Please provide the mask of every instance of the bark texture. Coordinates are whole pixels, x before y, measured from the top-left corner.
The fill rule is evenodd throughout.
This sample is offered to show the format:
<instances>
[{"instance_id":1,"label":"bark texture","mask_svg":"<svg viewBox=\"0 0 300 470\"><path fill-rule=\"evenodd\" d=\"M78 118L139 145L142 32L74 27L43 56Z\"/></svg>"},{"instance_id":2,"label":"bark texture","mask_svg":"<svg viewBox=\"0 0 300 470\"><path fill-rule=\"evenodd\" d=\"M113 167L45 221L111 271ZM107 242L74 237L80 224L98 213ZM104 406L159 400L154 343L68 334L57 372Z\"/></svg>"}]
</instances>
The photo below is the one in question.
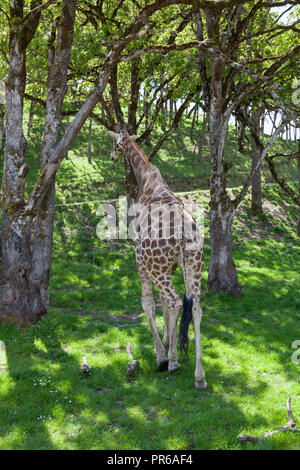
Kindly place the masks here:
<instances>
[{"instance_id":1,"label":"bark texture","mask_svg":"<svg viewBox=\"0 0 300 470\"><path fill-rule=\"evenodd\" d=\"M209 140L211 163L210 194L211 196L210 229L211 255L209 265L208 288L215 292L222 290L234 296L239 296L242 294L240 285L238 281L236 269L232 254L232 222L235 212L234 204L230 199L226 191L226 171L229 169L224 160L224 148L229 117L224 114L223 109L223 81L224 63L222 57L214 53L211 53L211 75L210 94L206 99L209 111L208 116ZM209 38L217 40L219 33L219 17L217 11L211 9L206 12L206 19Z\"/></svg>"},{"instance_id":2,"label":"bark texture","mask_svg":"<svg viewBox=\"0 0 300 470\"><path fill-rule=\"evenodd\" d=\"M4 147L5 137L5 109L4 104L0 102L0 153Z\"/></svg>"},{"instance_id":3,"label":"bark texture","mask_svg":"<svg viewBox=\"0 0 300 470\"><path fill-rule=\"evenodd\" d=\"M18 0L10 3L10 11L11 23L9 43L9 60L10 64L8 78L6 84L6 145L4 159L4 167L2 183L2 221L1 244L0 289L0 300L1 318L8 319L18 324L26 324L34 322L41 318L46 312L44 308L40 293L36 286L31 282L30 275L32 264L30 245L30 232L32 216L24 211L25 203L24 195L25 183L28 167L24 159L26 140L23 134L23 105L26 76L26 49L35 33L39 19L39 14L29 16L24 23L23 18L23 0ZM37 2L32 2L32 7L36 6Z\"/></svg>"},{"instance_id":4,"label":"bark texture","mask_svg":"<svg viewBox=\"0 0 300 470\"><path fill-rule=\"evenodd\" d=\"M44 133L41 160L41 171L45 168L54 149L58 142L61 125L61 114L62 104L67 88L67 76L70 54L73 41L73 31L75 18L76 4L76 0L64 0L58 26L55 50L53 54L53 43L55 39L55 34L51 36L49 43L48 64L49 74ZM46 312L49 306L49 284L52 253L54 216L55 210L55 178L54 178L39 208L33 224L32 265L31 279L34 284L40 291Z\"/></svg>"}]
</instances>

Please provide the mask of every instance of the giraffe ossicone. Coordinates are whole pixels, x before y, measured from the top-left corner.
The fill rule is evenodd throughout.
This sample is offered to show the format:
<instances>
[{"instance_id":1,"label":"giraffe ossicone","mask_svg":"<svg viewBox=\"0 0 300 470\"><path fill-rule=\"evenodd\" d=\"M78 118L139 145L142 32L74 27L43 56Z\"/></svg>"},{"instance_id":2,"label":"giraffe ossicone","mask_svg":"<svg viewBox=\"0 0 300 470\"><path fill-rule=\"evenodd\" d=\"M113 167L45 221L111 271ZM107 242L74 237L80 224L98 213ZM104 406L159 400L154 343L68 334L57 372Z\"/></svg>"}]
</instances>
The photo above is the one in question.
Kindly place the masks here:
<instances>
[{"instance_id":1,"label":"giraffe ossicone","mask_svg":"<svg viewBox=\"0 0 300 470\"><path fill-rule=\"evenodd\" d=\"M142 284L142 305L148 319L153 337L158 369L160 371L168 369L169 372L174 372L180 367L177 350L177 325L180 312L183 307L180 329L180 346L186 352L188 343L188 325L191 320L194 326L196 357L195 378L195 387L201 389L206 388L207 384L202 363L202 353L200 331L202 312L200 305L200 296L201 278L203 267L203 235L192 215L187 211L182 203L172 192L156 167L152 165L145 153L125 129L116 133L108 131L113 143L111 159L115 161L126 154L133 169L139 190L136 202L138 207L134 215L133 225L134 231L135 257ZM159 291L163 309L164 323L164 335L161 341L155 319L155 306L151 284L155 284ZM186 291L184 304L174 288L171 277L172 272L177 265L181 267L183 272Z\"/></svg>"}]
</instances>

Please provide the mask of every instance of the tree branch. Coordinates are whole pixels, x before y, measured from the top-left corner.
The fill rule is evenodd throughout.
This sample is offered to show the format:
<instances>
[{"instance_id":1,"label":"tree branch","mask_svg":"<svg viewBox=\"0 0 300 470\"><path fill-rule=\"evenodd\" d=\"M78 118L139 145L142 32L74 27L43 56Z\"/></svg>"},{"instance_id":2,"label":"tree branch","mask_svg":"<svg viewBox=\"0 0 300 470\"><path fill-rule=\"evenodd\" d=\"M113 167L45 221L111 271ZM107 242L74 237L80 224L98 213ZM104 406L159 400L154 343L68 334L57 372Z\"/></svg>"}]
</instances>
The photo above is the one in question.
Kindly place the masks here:
<instances>
[{"instance_id":1,"label":"tree branch","mask_svg":"<svg viewBox=\"0 0 300 470\"><path fill-rule=\"evenodd\" d=\"M274 163L272 159L274 156L270 157L266 155L266 160L269 166L269 168L273 178L278 184L285 193L298 205L300 205L300 197L283 178L280 177L277 171Z\"/></svg>"},{"instance_id":2,"label":"tree branch","mask_svg":"<svg viewBox=\"0 0 300 470\"><path fill-rule=\"evenodd\" d=\"M120 39L116 40L109 50L98 79L98 82L66 130L62 138L48 160L48 162L42 170L35 186L29 196L27 202L24 207L25 214L33 216L41 203L62 161L82 126L94 108L101 98L106 87L111 73L118 62L122 51L133 39L139 38L149 30L148 18L158 10L170 5L178 2L174 0L158 0L152 4L145 6L124 33ZM179 1L185 3L181 0Z\"/></svg>"},{"instance_id":3,"label":"tree branch","mask_svg":"<svg viewBox=\"0 0 300 470\"><path fill-rule=\"evenodd\" d=\"M26 25L26 23L32 21L33 18L43 10L47 8L52 4L58 1L56 0L47 0L46 2L41 4L37 6L31 10L23 17L22 21L23 25Z\"/></svg>"},{"instance_id":4,"label":"tree branch","mask_svg":"<svg viewBox=\"0 0 300 470\"><path fill-rule=\"evenodd\" d=\"M279 134L287 123L290 121L291 117L287 119L283 119L281 123L275 131L267 145L263 148L262 144L252 128L251 124L249 124L250 129L253 136L257 141L262 150L260 157L255 167L250 174L246 180L241 191L238 196L234 200L233 202L236 209L240 203L244 198L251 184L253 176L257 171L260 167L268 152L270 148L273 144Z\"/></svg>"},{"instance_id":5,"label":"tree branch","mask_svg":"<svg viewBox=\"0 0 300 470\"><path fill-rule=\"evenodd\" d=\"M286 405L287 412L288 416L288 423L284 426L279 429L272 431L265 432L262 436L251 435L243 434L238 435L237 438L240 442L247 442L245 441L255 442L267 437L269 437L276 433L281 432L283 432L289 430L295 432L300 432L300 429L295 429L295 422L292 411L291 406L291 398L288 398Z\"/></svg>"},{"instance_id":6,"label":"tree branch","mask_svg":"<svg viewBox=\"0 0 300 470\"><path fill-rule=\"evenodd\" d=\"M157 143L153 149L149 154L148 157L150 161L152 160L155 155L161 147L164 141L171 135L172 135L177 128L181 118L185 110L196 92L200 91L201 86L199 84L196 91L190 92L186 97L184 101L181 105L174 117L173 123L172 124L168 130L162 135Z\"/></svg>"},{"instance_id":7,"label":"tree branch","mask_svg":"<svg viewBox=\"0 0 300 470\"><path fill-rule=\"evenodd\" d=\"M185 43L177 44L173 43L168 45L158 45L150 47L137 50L130 54L125 55L120 57L120 62L124 62L129 61L148 53L159 53L164 55L172 51L180 51L192 48L197 48L202 49L208 48L213 45L213 41L209 40L205 40L201 42L196 40L190 41Z\"/></svg>"}]
</instances>

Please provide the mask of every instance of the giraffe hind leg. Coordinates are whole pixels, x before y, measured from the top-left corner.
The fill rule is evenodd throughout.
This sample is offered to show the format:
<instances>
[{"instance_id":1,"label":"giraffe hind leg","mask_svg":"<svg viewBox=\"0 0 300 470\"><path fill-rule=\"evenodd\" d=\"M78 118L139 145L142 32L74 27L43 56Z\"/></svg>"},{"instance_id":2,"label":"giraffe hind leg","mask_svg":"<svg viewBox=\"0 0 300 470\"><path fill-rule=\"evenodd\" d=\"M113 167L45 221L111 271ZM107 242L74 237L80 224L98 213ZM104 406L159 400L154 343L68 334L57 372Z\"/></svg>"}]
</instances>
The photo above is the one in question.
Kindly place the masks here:
<instances>
[{"instance_id":1,"label":"giraffe hind leg","mask_svg":"<svg viewBox=\"0 0 300 470\"><path fill-rule=\"evenodd\" d=\"M189 252L189 256L186 257L185 262L185 271L184 273L186 289L186 294L188 297L193 299L192 308L192 318L194 330L196 355L195 380L195 387L198 389L205 389L207 386L202 361L202 353L201 340L200 327L202 316L202 310L200 304L200 286L203 263L200 255L197 256L197 253Z\"/></svg>"},{"instance_id":2,"label":"giraffe hind leg","mask_svg":"<svg viewBox=\"0 0 300 470\"><path fill-rule=\"evenodd\" d=\"M162 294L160 294L160 297L162 305L164 321L164 334L162 342L166 350L166 352L169 348L169 328L170 314L166 300Z\"/></svg>"},{"instance_id":3,"label":"giraffe hind leg","mask_svg":"<svg viewBox=\"0 0 300 470\"><path fill-rule=\"evenodd\" d=\"M198 389L204 389L208 386L205 378L205 373L203 368L202 359L201 337L200 332L200 327L202 315L202 310L198 302L197 302L193 310L193 322L195 338L196 357L195 380L195 387Z\"/></svg>"}]
</instances>

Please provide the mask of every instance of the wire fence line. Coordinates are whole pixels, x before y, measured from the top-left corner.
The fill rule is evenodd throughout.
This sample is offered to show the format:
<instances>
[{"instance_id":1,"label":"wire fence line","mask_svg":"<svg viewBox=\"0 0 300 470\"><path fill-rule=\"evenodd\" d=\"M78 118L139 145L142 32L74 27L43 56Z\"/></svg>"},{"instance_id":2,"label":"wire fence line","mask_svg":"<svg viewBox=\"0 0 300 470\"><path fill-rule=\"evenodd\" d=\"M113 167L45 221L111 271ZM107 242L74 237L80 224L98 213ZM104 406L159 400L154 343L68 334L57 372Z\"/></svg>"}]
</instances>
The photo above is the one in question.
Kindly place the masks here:
<instances>
[{"instance_id":1,"label":"wire fence line","mask_svg":"<svg viewBox=\"0 0 300 470\"><path fill-rule=\"evenodd\" d=\"M56 207L67 206L72 206L88 204L103 203L111 203L118 202L120 198L126 198L126 195L121 195L119 198L103 200L81 201L83 202L66 203L56 204ZM197 192L207 192L210 190L195 190L191 191L179 192L174 193L176 197L177 196L182 196L195 194Z\"/></svg>"},{"instance_id":2,"label":"wire fence line","mask_svg":"<svg viewBox=\"0 0 300 470\"><path fill-rule=\"evenodd\" d=\"M104 203L112 203L117 202L122 198L126 198L127 196L122 194L119 198L103 200L98 200L86 201L70 203L64 203L56 204L55 207L70 206L74 206L87 204ZM209 193L209 189L194 189L196 190L180 192L174 192L175 196L186 196L191 195L197 193ZM226 188L228 192L229 191L237 190L241 188L241 186L237 186L235 187ZM273 182L272 183L268 183L265 185L270 186L276 185L279 183ZM297 183L297 181L289 181L289 183ZM252 188L249 188L249 192L250 190Z\"/></svg>"}]
</instances>

